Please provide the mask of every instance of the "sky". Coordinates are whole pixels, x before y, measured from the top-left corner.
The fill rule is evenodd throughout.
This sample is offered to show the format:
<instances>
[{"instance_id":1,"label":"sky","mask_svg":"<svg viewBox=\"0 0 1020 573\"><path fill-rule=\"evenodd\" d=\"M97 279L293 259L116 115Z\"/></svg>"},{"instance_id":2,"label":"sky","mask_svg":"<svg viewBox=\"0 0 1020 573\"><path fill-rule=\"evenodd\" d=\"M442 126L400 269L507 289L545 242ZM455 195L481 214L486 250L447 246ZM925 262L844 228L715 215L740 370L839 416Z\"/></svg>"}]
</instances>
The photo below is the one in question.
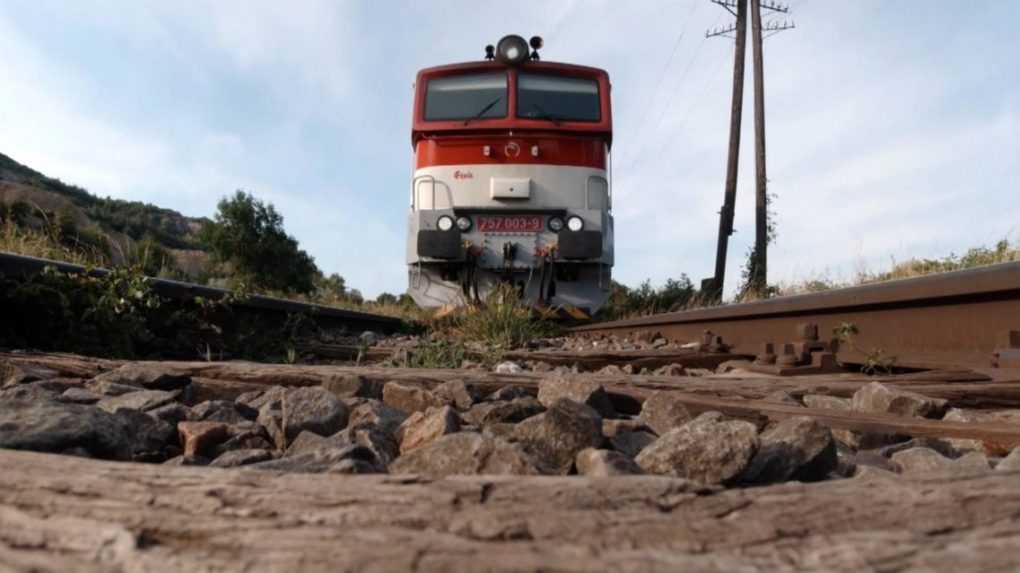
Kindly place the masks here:
<instances>
[{"instance_id":1,"label":"sky","mask_svg":"<svg viewBox=\"0 0 1020 573\"><path fill-rule=\"evenodd\" d=\"M648 278L656 285L685 273L697 283L712 273L725 174L733 58L733 40L705 37L705 30L730 23L733 16L708 0L433 1L425 2L310 0L110 1L0 0L0 151L46 174L105 196L149 202L193 216L212 216L220 198L242 188L277 206L291 232L325 272L338 272L369 297L406 288L405 243L412 156L410 129L413 79L418 68L482 58L484 46L509 33L544 36L543 59L601 67L610 73L614 108L613 179L617 280L633 286ZM769 251L770 282L788 283L817 278L844 280L914 257L934 257L1020 237L1020 47L1015 39L1020 3L999 1L791 0L788 17L797 27L766 39L764 53L768 175L779 239ZM754 156L749 43L736 219L727 270L727 291L732 293L754 234Z\"/></svg>"}]
</instances>

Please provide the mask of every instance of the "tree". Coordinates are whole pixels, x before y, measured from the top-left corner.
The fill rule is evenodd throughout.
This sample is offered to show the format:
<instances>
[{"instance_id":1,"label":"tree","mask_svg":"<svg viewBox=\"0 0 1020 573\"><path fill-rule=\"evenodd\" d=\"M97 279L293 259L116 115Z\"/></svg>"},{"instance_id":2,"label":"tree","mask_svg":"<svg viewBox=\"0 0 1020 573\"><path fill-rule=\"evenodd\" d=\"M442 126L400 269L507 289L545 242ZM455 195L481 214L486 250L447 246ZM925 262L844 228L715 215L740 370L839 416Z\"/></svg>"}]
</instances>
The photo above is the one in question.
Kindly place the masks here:
<instances>
[{"instance_id":1,"label":"tree","mask_svg":"<svg viewBox=\"0 0 1020 573\"><path fill-rule=\"evenodd\" d=\"M347 295L346 282L344 278L337 273L333 273L328 276L323 275L320 271L315 278L316 293L319 298L339 300L344 299Z\"/></svg>"},{"instance_id":2,"label":"tree","mask_svg":"<svg viewBox=\"0 0 1020 573\"><path fill-rule=\"evenodd\" d=\"M396 296L389 293L383 292L376 297L375 303L380 305L384 304L393 305L397 304L398 300Z\"/></svg>"},{"instance_id":3,"label":"tree","mask_svg":"<svg viewBox=\"0 0 1020 573\"><path fill-rule=\"evenodd\" d=\"M298 242L284 230L282 217L271 204L266 203L239 189L232 197L221 199L214 220L203 227L199 238L219 262L229 263L235 273L256 287L308 294L315 290L314 280L319 272L312 257L298 246Z\"/></svg>"},{"instance_id":4,"label":"tree","mask_svg":"<svg viewBox=\"0 0 1020 573\"><path fill-rule=\"evenodd\" d=\"M362 293L357 289L352 289L348 291L346 296L347 300L356 304L360 304L364 303L364 299Z\"/></svg>"}]
</instances>

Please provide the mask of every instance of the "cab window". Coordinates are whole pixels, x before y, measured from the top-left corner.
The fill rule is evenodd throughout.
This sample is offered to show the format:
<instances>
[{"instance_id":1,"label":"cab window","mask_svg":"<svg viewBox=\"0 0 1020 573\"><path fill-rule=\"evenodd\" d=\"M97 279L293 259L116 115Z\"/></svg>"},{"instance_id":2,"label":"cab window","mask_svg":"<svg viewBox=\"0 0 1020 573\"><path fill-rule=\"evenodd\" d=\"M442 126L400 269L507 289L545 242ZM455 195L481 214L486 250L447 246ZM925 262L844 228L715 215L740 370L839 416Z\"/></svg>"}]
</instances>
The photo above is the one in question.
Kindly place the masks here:
<instances>
[{"instance_id":1,"label":"cab window","mask_svg":"<svg viewBox=\"0 0 1020 573\"><path fill-rule=\"evenodd\" d=\"M546 119L554 121L579 121L596 122L600 120L601 111L598 84L596 80L521 72L518 76L517 117L532 119Z\"/></svg>"},{"instance_id":2,"label":"cab window","mask_svg":"<svg viewBox=\"0 0 1020 573\"><path fill-rule=\"evenodd\" d=\"M507 77L505 72L495 72L435 78L427 81L424 116L425 121L460 120L503 118L507 117Z\"/></svg>"}]
</instances>

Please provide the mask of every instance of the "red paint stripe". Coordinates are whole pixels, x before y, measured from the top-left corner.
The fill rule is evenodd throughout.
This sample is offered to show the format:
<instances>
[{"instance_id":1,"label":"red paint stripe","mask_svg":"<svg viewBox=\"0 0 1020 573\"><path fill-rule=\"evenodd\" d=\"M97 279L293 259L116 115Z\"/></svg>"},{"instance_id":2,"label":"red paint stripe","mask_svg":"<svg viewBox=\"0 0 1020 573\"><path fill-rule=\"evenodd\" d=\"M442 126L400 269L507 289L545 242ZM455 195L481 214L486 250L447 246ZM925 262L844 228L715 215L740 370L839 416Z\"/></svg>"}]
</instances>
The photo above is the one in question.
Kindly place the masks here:
<instances>
[{"instance_id":1,"label":"red paint stripe","mask_svg":"<svg viewBox=\"0 0 1020 573\"><path fill-rule=\"evenodd\" d=\"M435 166L454 165L508 165L512 164L577 166L606 169L605 141L598 138L540 137L471 136L467 137L450 137L421 139L416 146L416 169ZM532 154L532 147L538 145L537 157ZM484 147L489 145L490 155L485 156Z\"/></svg>"}]
</instances>

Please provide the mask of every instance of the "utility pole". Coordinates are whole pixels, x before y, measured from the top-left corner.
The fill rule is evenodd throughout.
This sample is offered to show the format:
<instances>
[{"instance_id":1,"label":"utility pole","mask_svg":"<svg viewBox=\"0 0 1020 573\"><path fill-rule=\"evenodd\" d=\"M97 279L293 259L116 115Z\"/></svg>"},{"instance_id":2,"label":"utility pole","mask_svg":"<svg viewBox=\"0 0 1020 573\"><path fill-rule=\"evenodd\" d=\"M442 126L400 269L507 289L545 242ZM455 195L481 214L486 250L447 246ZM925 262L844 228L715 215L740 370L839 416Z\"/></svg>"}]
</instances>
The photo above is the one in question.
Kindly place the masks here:
<instances>
[{"instance_id":1,"label":"utility pole","mask_svg":"<svg viewBox=\"0 0 1020 573\"><path fill-rule=\"evenodd\" d=\"M764 292L767 284L768 203L765 152L763 53L762 49L763 33L770 34L795 27L792 23L770 22L762 26L761 9L786 14L790 8L767 0L709 0L735 15L736 22L729 26L706 31L706 38L722 36L728 37L735 32L735 53L728 156L723 206L720 211L720 220L714 278L703 281L702 289L707 298L720 302L723 293L728 244L728 239L734 233L733 224L736 196L743 97L747 10L748 1L751 7L754 75L756 194L756 240L752 254L750 284L757 292Z\"/></svg>"},{"instance_id":2,"label":"utility pole","mask_svg":"<svg viewBox=\"0 0 1020 573\"><path fill-rule=\"evenodd\" d=\"M746 40L747 0L712 0L712 2L723 7L734 15L737 21L731 26L706 32L706 38L722 36L735 32L735 49L727 168L724 192L724 202L719 213L720 218L714 278L702 285L705 296L714 301L721 301L723 291L729 238L733 233L733 224L737 185L742 115Z\"/></svg>"},{"instance_id":3,"label":"utility pole","mask_svg":"<svg viewBox=\"0 0 1020 573\"><path fill-rule=\"evenodd\" d=\"M767 252L769 239L768 220L768 205L766 165L764 94L763 32L775 33L793 27L793 24L772 22L763 27L761 16L761 8L786 15L790 8L768 1L763 6L761 0L750 0L751 4L754 80L754 118L755 140L756 190L756 226L754 254L752 265L752 274L749 278L749 282L758 293L765 293L767 288Z\"/></svg>"}]
</instances>

